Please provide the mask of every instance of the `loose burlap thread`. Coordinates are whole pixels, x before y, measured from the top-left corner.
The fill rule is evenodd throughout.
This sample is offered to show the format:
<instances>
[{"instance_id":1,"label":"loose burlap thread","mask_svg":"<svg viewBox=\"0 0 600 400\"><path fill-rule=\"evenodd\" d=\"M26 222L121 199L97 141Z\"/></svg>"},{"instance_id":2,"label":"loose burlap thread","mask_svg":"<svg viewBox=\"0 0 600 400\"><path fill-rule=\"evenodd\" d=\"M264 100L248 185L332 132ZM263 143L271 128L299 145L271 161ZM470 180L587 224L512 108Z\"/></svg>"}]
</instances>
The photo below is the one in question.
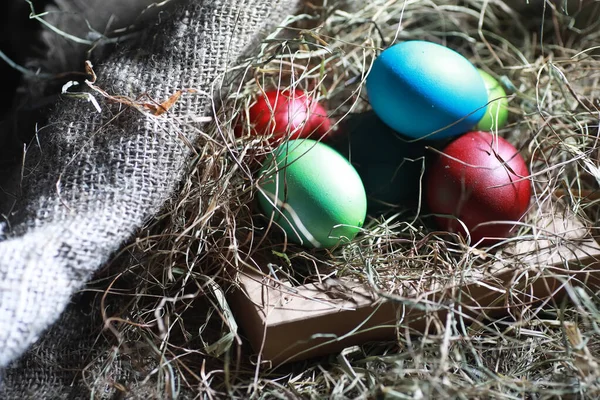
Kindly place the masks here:
<instances>
[{"instance_id":1,"label":"loose burlap thread","mask_svg":"<svg viewBox=\"0 0 600 400\"><path fill-rule=\"evenodd\" d=\"M236 0L184 1L169 15L160 14L160 23L148 29L134 45L121 48L94 68L98 77L97 85L107 92L135 99L144 98L162 102L179 90L194 89L195 93L185 92L166 114L158 116L107 99L93 92L102 110L82 98L62 98L55 107L47 126L40 130L27 154L21 193L4 232L4 240L0 242L0 368L4 369L0 389L0 398L48 399L113 398L119 391L105 382L82 382L81 370L89 360L89 349L94 343L98 328L85 323L88 313L80 295L74 295L107 260L174 194L193 152L193 144L205 118L211 114L212 96L228 68L259 36L296 8L298 1ZM128 398L155 397L149 390L133 383L134 378L124 371L122 376L110 376L110 382L129 382Z\"/></svg>"}]
</instances>

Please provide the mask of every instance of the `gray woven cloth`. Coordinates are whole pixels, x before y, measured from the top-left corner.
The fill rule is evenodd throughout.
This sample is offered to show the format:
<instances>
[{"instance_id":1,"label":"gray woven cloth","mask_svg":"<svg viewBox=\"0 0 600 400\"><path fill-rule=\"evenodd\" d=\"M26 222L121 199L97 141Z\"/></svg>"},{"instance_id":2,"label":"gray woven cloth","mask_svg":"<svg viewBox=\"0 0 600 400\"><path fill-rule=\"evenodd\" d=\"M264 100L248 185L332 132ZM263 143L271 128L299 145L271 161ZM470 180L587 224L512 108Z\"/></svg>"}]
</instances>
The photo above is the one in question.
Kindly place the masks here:
<instances>
[{"instance_id":1,"label":"gray woven cloth","mask_svg":"<svg viewBox=\"0 0 600 400\"><path fill-rule=\"evenodd\" d=\"M194 143L196 131L189 126L202 127L201 118L211 114L211 92L218 87L227 68L262 34L278 23L285 14L293 12L298 2L289 0L198 0L181 2L171 13L163 13L148 22L149 27L133 45L122 47L94 67L98 77L97 85L108 92L136 99L144 96L162 102L181 89L195 89L196 93L184 93L166 115L159 116L109 101L94 93L102 112L82 98L62 98L55 107L45 128L40 130L27 155L21 194L3 230L0 245L0 369L0 399L74 399L90 397L90 387L95 389L94 398L114 398L119 391L99 382L82 382L81 368L89 361L89 349L97 338L99 327L84 323L90 312L89 301L75 294L106 261L175 193L192 153L189 143ZM133 398L154 398L140 388L127 396ZM126 382L129 378L113 376L107 380Z\"/></svg>"}]
</instances>

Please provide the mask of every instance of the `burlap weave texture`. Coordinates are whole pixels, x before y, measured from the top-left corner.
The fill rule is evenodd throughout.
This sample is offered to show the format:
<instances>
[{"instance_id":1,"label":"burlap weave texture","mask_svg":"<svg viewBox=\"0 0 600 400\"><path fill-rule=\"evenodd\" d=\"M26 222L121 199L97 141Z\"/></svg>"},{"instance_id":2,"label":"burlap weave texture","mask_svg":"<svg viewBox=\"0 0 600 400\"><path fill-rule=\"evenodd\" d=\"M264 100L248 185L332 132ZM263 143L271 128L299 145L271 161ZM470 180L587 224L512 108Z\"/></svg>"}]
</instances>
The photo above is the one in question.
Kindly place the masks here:
<instances>
[{"instance_id":1,"label":"burlap weave texture","mask_svg":"<svg viewBox=\"0 0 600 400\"><path fill-rule=\"evenodd\" d=\"M161 23L147 31L134 46L119 49L112 57L94 67L98 77L97 85L110 93L136 99L144 98L162 102L179 90L194 89L195 93L185 92L166 115L158 116L107 100L94 93L102 112L81 98L64 98L58 103L49 123L38 135L39 145L29 151L18 209L4 233L7 238L0 243L0 368L11 366L0 386L1 398L79 398L65 390L50 392L49 387L58 385L52 371L34 367L64 362L60 347L44 354L44 348L37 348L38 361L31 353L20 359L23 354L59 317L73 296L125 241L132 238L138 228L156 213L177 187L193 149L190 145L202 127L202 118L210 115L213 89L218 88L226 70L259 36L295 9L298 1L235 0L185 1L172 15L160 15ZM82 331L82 326L73 326L74 338ZM77 324L69 315L64 322ZM54 340L46 337L41 342ZM78 343L69 343L75 349Z\"/></svg>"}]
</instances>

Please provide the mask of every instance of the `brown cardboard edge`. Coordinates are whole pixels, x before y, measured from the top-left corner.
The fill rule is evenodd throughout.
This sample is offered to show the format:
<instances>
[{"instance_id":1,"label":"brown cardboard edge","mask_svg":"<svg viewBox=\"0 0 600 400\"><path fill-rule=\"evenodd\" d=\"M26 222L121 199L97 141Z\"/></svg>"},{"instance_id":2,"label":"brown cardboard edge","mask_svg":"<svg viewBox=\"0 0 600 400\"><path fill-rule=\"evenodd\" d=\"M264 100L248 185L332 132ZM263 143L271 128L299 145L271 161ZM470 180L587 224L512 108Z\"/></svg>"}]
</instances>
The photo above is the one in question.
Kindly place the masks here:
<instances>
[{"instance_id":1,"label":"brown cardboard edge","mask_svg":"<svg viewBox=\"0 0 600 400\"><path fill-rule=\"evenodd\" d=\"M312 284L292 288L284 284L274 286L272 280L257 272L245 271L240 273L239 290L234 290L230 298L234 314L263 365L273 367L283 364L339 351L346 347L371 341L393 339L397 333L397 323L399 319L412 330L422 332L431 328L427 325L425 316L436 314L440 321L444 321L447 313L445 309L427 309L411 306L411 299L407 297L404 302L377 299L373 292L363 285L342 281L343 290L339 291L339 286L322 287ZM572 241L547 248L539 245L550 241L521 242L516 244L516 254L525 254L530 246L541 247L531 249L531 256L524 261L530 264L529 268L507 268L499 261L495 273L486 280L434 290L426 294L418 294L421 301L429 299L433 305L451 293L460 293L462 297L461 305L464 313L472 318L480 318L483 312L491 316L507 311L513 304L505 302L507 293L496 292L489 287L528 287L530 292L519 294L522 303L536 304L557 296L566 281L578 280L588 285L600 287L600 247L577 220L553 217L546 232L558 233ZM545 268L552 268L557 276L535 279L535 272Z\"/></svg>"}]
</instances>

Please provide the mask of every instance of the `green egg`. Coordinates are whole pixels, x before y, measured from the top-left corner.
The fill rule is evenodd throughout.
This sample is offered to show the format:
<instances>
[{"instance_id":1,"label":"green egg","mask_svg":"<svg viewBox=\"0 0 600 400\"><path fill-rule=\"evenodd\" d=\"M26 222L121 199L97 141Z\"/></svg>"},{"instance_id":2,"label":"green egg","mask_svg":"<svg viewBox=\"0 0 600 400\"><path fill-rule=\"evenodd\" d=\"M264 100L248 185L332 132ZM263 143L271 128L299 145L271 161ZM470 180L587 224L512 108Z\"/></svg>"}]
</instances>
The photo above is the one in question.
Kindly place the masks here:
<instances>
[{"instance_id":1,"label":"green egg","mask_svg":"<svg viewBox=\"0 0 600 400\"><path fill-rule=\"evenodd\" d=\"M485 131L489 131L503 127L506 123L508 115L508 101L504 89L496 79L486 72L480 69L477 70L482 77L488 92L488 101L489 103L485 115L479 122L477 126L477 129Z\"/></svg>"},{"instance_id":2,"label":"green egg","mask_svg":"<svg viewBox=\"0 0 600 400\"><path fill-rule=\"evenodd\" d=\"M325 144L310 139L299 139L282 143L266 161L260 172L260 177L258 198L260 206L267 217L273 216L274 221L282 227L290 241L307 247L326 248L351 241L357 234L365 222L367 203L365 190L361 180L355 169L343 156Z\"/></svg>"},{"instance_id":3,"label":"green egg","mask_svg":"<svg viewBox=\"0 0 600 400\"><path fill-rule=\"evenodd\" d=\"M367 212L375 217L395 208L404 209L417 207L419 203L426 146L439 147L437 142L419 140L414 142L409 138L404 138L390 128L372 111L348 115L340 125L340 130L331 138L331 145L352 164L361 178L367 197Z\"/></svg>"}]
</instances>

